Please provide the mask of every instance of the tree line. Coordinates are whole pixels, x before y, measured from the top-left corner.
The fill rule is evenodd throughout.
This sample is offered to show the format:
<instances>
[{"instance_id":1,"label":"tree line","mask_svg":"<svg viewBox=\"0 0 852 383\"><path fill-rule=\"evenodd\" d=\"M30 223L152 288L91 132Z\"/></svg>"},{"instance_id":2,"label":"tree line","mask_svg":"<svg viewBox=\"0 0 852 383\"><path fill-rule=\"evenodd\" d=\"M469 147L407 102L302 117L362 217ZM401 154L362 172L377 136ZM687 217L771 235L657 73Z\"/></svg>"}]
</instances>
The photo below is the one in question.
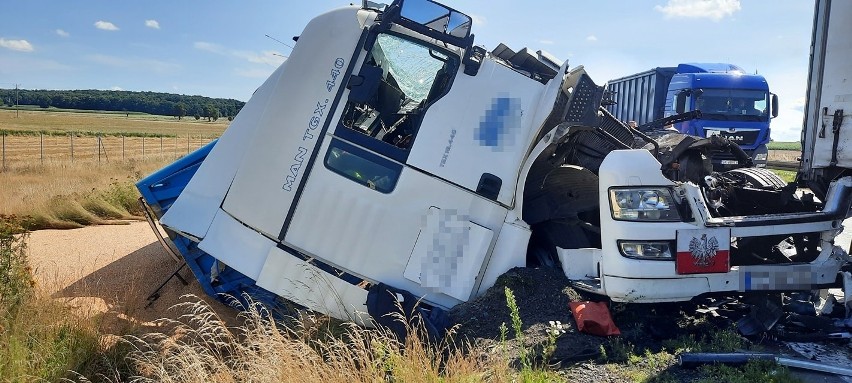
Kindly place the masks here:
<instances>
[{"instance_id":1,"label":"tree line","mask_svg":"<svg viewBox=\"0 0 852 383\"><path fill-rule=\"evenodd\" d=\"M139 112L158 115L174 116L180 119L189 115L196 119L205 118L209 120L215 120L221 117L233 118L246 103L233 99L212 98L203 96L191 96L168 93L101 90L38 90L18 89L16 94L16 89L0 89L0 103L10 106L19 105L37 105L43 108L53 107L70 109L116 111L122 112Z\"/></svg>"}]
</instances>

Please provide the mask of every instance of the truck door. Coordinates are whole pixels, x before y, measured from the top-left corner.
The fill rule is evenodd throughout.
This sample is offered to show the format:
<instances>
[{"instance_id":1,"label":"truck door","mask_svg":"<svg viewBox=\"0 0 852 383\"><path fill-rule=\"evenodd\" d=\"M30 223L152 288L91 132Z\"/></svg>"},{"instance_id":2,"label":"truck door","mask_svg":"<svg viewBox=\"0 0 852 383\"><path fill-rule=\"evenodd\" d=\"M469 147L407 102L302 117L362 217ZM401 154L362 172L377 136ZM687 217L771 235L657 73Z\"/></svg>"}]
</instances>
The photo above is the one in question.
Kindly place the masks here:
<instances>
[{"instance_id":1,"label":"truck door","mask_svg":"<svg viewBox=\"0 0 852 383\"><path fill-rule=\"evenodd\" d=\"M434 46L429 46L409 37L391 32L376 33L352 79L349 83L350 91L335 128L325 137L315 165L311 170L292 217L286 221L279 237L285 245L355 275L408 290L418 295L430 294L429 301L448 306L468 299L481 272L494 236L492 229L500 226L507 212L505 208L471 192L411 166L408 162L410 148L418 139L424 114L436 100L446 94L459 67L460 58L455 52ZM436 269L424 266L427 260L442 265ZM446 246L443 251L434 245L435 240Z\"/></svg>"}]
</instances>

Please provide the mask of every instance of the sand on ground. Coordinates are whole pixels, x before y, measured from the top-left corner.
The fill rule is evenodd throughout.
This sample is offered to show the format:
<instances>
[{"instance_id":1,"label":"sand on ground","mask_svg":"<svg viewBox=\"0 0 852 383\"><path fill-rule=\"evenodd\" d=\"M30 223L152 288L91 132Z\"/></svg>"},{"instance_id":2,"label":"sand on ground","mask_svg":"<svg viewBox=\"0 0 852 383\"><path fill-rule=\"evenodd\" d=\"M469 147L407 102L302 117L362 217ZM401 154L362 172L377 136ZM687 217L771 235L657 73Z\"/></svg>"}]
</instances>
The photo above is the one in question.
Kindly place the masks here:
<instances>
[{"instance_id":1,"label":"sand on ground","mask_svg":"<svg viewBox=\"0 0 852 383\"><path fill-rule=\"evenodd\" d=\"M182 312L171 308L176 304L187 301L186 294L193 294L211 304L216 312L230 325L236 324L236 311L206 296L189 269L185 268L179 273L189 284L185 286L176 278L170 279L159 292L160 297L147 306L149 302L146 298L182 264L173 259L159 243L146 221L123 224L93 226L71 230L41 230L30 233L27 242L29 259L34 271L37 286L46 293L65 302L85 314L99 317L103 330L116 334L137 330L153 330L159 326L155 321L161 318L177 318Z\"/></svg>"}]
</instances>

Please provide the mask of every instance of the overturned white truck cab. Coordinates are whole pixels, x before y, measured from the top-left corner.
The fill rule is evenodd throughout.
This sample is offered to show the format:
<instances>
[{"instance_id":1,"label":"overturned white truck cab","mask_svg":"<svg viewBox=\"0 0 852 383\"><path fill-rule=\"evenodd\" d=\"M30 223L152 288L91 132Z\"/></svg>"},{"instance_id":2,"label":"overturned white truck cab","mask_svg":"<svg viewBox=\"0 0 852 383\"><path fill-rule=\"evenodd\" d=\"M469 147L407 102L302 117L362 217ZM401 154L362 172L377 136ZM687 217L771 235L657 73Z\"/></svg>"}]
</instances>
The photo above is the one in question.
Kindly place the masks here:
<instances>
[{"instance_id":1,"label":"overturned white truck cab","mask_svg":"<svg viewBox=\"0 0 852 383\"><path fill-rule=\"evenodd\" d=\"M209 295L247 293L267 303L283 298L338 318L362 322L377 311L367 304L390 291L418 299L426 310L446 309L484 293L504 271L520 266L561 267L578 288L626 302L684 301L708 293L813 289L834 284L850 257L833 243L852 202L852 177L829 180L821 195L803 193L764 169L746 168L715 174L707 158L718 149L748 158L738 147L718 137L702 139L675 134L651 136L630 128L600 107L605 93L580 68L558 63L545 52L513 51L502 44L491 52L473 45L470 16L428 0L398 0L389 6L369 4L340 8L316 17L303 29L290 56L256 92L219 140L142 180L137 184L150 211L171 237L163 242L185 261Z\"/></svg>"}]
</instances>

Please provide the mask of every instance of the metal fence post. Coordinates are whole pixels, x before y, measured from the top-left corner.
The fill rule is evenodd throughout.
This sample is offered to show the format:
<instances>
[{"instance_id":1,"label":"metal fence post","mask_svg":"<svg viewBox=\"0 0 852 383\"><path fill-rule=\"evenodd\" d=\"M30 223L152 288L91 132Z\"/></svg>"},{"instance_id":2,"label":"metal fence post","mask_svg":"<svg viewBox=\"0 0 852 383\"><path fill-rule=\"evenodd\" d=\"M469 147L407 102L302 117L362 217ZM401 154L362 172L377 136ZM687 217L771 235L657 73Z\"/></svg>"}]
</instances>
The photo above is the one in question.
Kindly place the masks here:
<instances>
[{"instance_id":1,"label":"metal fence post","mask_svg":"<svg viewBox=\"0 0 852 383\"><path fill-rule=\"evenodd\" d=\"M190 151L190 136L188 133L187 138L187 153L186 151L187 155Z\"/></svg>"},{"instance_id":2,"label":"metal fence post","mask_svg":"<svg viewBox=\"0 0 852 383\"><path fill-rule=\"evenodd\" d=\"M125 160L125 136L121 135L122 145L122 160Z\"/></svg>"},{"instance_id":3,"label":"metal fence post","mask_svg":"<svg viewBox=\"0 0 852 383\"><path fill-rule=\"evenodd\" d=\"M163 153L163 138L162 136L158 137L160 138L160 154L162 157Z\"/></svg>"},{"instance_id":4,"label":"metal fence post","mask_svg":"<svg viewBox=\"0 0 852 383\"><path fill-rule=\"evenodd\" d=\"M144 162L145 156L145 137L143 134L142 139L142 159Z\"/></svg>"},{"instance_id":5,"label":"metal fence post","mask_svg":"<svg viewBox=\"0 0 852 383\"><path fill-rule=\"evenodd\" d=\"M74 139L74 134L72 131L70 134L70 144L71 154L71 158L72 164L74 161L74 142L73 137Z\"/></svg>"},{"instance_id":6,"label":"metal fence post","mask_svg":"<svg viewBox=\"0 0 852 383\"><path fill-rule=\"evenodd\" d=\"M42 167L44 164L44 152L43 137L43 133L40 132L40 160Z\"/></svg>"},{"instance_id":7,"label":"metal fence post","mask_svg":"<svg viewBox=\"0 0 852 383\"><path fill-rule=\"evenodd\" d=\"M96 140L98 161L99 165L101 162L101 138L98 134L96 137Z\"/></svg>"},{"instance_id":8,"label":"metal fence post","mask_svg":"<svg viewBox=\"0 0 852 383\"><path fill-rule=\"evenodd\" d=\"M6 169L6 161L5 140L6 134L4 130L2 133L2 168L4 172Z\"/></svg>"}]
</instances>

